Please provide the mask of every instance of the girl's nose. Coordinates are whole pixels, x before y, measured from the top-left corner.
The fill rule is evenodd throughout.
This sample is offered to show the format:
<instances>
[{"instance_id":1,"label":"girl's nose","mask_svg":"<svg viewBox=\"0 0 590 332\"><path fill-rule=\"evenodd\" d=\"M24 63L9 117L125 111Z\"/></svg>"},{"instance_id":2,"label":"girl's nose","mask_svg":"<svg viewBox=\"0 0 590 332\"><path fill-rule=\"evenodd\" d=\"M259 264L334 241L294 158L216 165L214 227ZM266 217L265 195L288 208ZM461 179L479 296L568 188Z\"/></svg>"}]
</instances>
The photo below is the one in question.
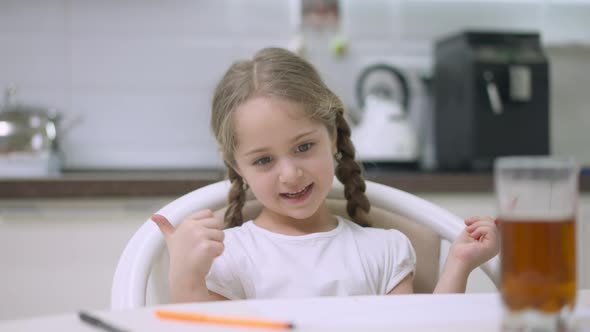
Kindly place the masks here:
<instances>
[{"instance_id":1,"label":"girl's nose","mask_svg":"<svg viewBox=\"0 0 590 332\"><path fill-rule=\"evenodd\" d=\"M282 162L280 170L279 179L282 182L287 183L294 182L300 178L303 174L302 169L297 166L292 160L286 160Z\"/></svg>"}]
</instances>

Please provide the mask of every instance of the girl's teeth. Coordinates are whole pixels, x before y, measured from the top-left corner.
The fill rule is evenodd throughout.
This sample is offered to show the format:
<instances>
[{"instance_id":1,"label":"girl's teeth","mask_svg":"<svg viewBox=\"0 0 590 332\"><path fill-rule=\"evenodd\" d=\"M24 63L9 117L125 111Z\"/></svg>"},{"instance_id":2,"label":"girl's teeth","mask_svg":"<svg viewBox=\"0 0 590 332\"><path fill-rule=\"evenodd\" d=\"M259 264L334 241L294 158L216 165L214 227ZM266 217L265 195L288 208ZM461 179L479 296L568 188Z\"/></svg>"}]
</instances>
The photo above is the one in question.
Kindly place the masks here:
<instances>
[{"instance_id":1,"label":"girl's teeth","mask_svg":"<svg viewBox=\"0 0 590 332\"><path fill-rule=\"evenodd\" d=\"M305 188L297 192L289 193L287 194L291 195L294 195L299 194L305 190Z\"/></svg>"},{"instance_id":2,"label":"girl's teeth","mask_svg":"<svg viewBox=\"0 0 590 332\"><path fill-rule=\"evenodd\" d=\"M308 187L307 186L305 187L301 190L297 192L291 193L286 193L285 195L288 197L292 198L297 197L304 193Z\"/></svg>"}]
</instances>

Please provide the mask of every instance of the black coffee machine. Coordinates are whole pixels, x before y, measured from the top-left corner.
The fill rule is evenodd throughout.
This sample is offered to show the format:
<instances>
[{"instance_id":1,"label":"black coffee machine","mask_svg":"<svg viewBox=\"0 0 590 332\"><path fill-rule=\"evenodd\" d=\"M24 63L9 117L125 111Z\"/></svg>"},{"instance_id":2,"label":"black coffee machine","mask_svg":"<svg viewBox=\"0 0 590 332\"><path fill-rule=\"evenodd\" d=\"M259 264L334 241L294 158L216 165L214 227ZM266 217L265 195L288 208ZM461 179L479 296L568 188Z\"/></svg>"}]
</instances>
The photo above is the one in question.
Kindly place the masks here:
<instances>
[{"instance_id":1,"label":"black coffee machine","mask_svg":"<svg viewBox=\"0 0 590 332\"><path fill-rule=\"evenodd\" d=\"M496 157L510 155L549 155L549 81L548 60L541 47L539 35L535 33L520 33L468 31L437 41L435 45L435 65L433 86L434 100L435 148L438 167L444 170L490 170Z\"/></svg>"}]
</instances>

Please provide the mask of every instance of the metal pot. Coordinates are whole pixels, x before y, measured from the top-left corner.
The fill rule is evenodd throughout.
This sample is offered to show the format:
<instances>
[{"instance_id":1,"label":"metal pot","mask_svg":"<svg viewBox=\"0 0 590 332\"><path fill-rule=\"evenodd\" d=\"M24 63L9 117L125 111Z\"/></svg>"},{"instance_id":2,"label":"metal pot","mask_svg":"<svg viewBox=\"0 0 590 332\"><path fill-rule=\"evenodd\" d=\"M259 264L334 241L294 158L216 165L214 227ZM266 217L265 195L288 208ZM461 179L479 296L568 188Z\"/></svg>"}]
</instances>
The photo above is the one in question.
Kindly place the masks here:
<instances>
[{"instance_id":1,"label":"metal pot","mask_svg":"<svg viewBox=\"0 0 590 332\"><path fill-rule=\"evenodd\" d=\"M17 152L32 153L47 152L51 153L58 152L57 140L58 136L58 124L60 121L60 117L59 113L52 109L21 104L16 101L17 90L15 84L10 84L6 90L5 95L4 105L0 110L0 154L4 154Z\"/></svg>"},{"instance_id":2,"label":"metal pot","mask_svg":"<svg viewBox=\"0 0 590 332\"><path fill-rule=\"evenodd\" d=\"M58 113L50 109L18 105L6 107L0 111L0 153L57 151L58 122L60 117Z\"/></svg>"}]
</instances>

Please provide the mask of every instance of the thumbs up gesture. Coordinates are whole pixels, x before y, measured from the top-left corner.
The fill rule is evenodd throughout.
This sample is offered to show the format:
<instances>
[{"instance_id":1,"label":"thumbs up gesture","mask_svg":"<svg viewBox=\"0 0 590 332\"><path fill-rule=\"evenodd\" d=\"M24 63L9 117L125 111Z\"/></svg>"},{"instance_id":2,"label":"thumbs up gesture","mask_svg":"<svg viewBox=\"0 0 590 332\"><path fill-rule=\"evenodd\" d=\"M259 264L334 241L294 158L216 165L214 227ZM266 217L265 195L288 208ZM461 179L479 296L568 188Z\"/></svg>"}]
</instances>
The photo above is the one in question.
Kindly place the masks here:
<instances>
[{"instance_id":1,"label":"thumbs up gesture","mask_svg":"<svg viewBox=\"0 0 590 332\"><path fill-rule=\"evenodd\" d=\"M188 217L176 228L162 215L154 215L150 218L156 223L164 236L170 259L170 270L169 274L170 288L170 296L174 301L208 299L208 293L205 283L205 279L215 258L223 254L224 246L223 221L214 217L211 210L201 210ZM195 293L190 296L190 292Z\"/></svg>"}]
</instances>

